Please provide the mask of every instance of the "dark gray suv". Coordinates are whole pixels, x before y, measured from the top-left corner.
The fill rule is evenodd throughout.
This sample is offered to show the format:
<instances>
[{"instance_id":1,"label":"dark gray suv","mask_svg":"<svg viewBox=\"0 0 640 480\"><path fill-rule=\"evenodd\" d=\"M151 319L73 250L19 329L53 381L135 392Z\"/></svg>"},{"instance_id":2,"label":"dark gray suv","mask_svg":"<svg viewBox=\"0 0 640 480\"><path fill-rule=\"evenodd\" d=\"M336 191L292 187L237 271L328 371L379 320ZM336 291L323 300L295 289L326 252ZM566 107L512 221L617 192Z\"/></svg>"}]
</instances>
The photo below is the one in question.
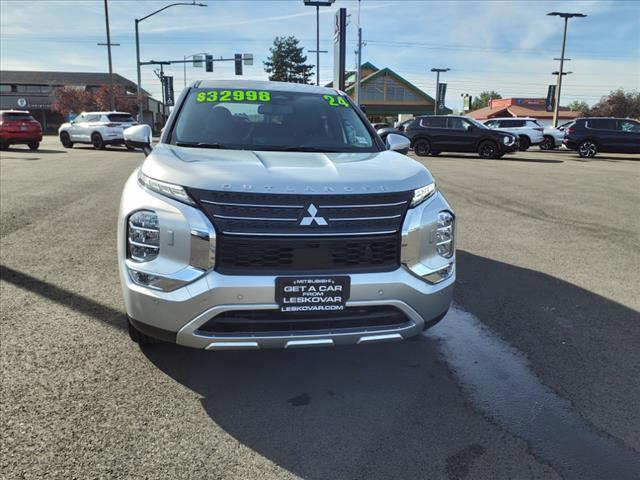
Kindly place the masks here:
<instances>
[{"instance_id":1,"label":"dark gray suv","mask_svg":"<svg viewBox=\"0 0 640 480\"><path fill-rule=\"evenodd\" d=\"M404 129L404 135L410 139L412 147L417 156L437 155L442 152L477 152L481 158L499 158L507 153L517 151L519 147L517 136L501 130L491 129L469 117L459 116L419 116L409 125Z\"/></svg>"}]
</instances>

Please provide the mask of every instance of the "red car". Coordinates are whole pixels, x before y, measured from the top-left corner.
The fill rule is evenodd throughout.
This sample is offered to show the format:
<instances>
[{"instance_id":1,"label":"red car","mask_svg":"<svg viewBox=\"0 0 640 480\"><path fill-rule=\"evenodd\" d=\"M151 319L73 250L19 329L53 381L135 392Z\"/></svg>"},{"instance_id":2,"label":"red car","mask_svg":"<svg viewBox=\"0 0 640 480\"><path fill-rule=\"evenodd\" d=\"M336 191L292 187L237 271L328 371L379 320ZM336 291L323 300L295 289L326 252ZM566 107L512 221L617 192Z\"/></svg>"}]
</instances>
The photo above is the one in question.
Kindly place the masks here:
<instances>
[{"instance_id":1,"label":"red car","mask_svg":"<svg viewBox=\"0 0 640 480\"><path fill-rule=\"evenodd\" d=\"M38 121L34 119L28 111L12 110L0 111L0 149L4 150L13 144L26 144L32 150L37 150L42 139L42 130L41 125Z\"/></svg>"}]
</instances>

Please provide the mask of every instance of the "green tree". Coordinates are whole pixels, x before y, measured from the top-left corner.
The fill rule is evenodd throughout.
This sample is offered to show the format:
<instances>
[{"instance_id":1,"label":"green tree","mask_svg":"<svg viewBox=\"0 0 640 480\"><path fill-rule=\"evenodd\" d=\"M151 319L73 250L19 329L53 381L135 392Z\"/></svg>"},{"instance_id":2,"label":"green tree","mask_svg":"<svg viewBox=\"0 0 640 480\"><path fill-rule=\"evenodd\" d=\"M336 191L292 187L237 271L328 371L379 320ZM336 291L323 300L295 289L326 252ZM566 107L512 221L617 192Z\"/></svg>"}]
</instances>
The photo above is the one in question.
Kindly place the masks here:
<instances>
[{"instance_id":1,"label":"green tree","mask_svg":"<svg viewBox=\"0 0 640 480\"><path fill-rule=\"evenodd\" d=\"M568 106L571 111L575 111L579 112L584 115L588 112L590 107L589 106L586 102L577 100L572 101Z\"/></svg>"},{"instance_id":2,"label":"green tree","mask_svg":"<svg viewBox=\"0 0 640 480\"><path fill-rule=\"evenodd\" d=\"M269 80L274 81L281 81L295 83L309 83L313 66L306 64L307 58L303 53L303 47L299 47L299 40L292 36L287 37L275 37L273 47L269 48L271 54L264 63L265 70L269 75Z\"/></svg>"},{"instance_id":3,"label":"green tree","mask_svg":"<svg viewBox=\"0 0 640 480\"><path fill-rule=\"evenodd\" d=\"M590 116L628 117L637 119L640 118L640 91L635 90L626 93L622 88L617 90L611 91L609 95L602 97L600 101L588 112Z\"/></svg>"},{"instance_id":4,"label":"green tree","mask_svg":"<svg viewBox=\"0 0 640 480\"><path fill-rule=\"evenodd\" d=\"M476 110L482 108L487 107L490 99L500 99L502 98L500 94L494 91L482 91L478 96L474 98L471 106L471 110Z\"/></svg>"}]
</instances>

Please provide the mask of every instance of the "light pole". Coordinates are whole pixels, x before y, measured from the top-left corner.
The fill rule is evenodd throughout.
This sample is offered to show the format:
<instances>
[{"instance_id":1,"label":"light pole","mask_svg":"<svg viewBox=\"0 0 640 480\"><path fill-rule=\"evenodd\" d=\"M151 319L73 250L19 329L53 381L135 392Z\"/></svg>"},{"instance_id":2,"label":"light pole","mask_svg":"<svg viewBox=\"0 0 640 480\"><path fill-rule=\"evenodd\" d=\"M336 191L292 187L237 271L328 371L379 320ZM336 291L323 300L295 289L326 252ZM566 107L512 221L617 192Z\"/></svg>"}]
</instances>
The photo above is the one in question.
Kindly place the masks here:
<instances>
[{"instance_id":1,"label":"light pole","mask_svg":"<svg viewBox=\"0 0 640 480\"><path fill-rule=\"evenodd\" d=\"M558 116L561 93L563 70L563 66L564 62L568 20L570 18L576 17L581 18L588 16L581 13L573 13L551 12L547 16L558 16L564 19L564 25L563 40L560 61L560 65L556 93L553 117L553 127L557 127L558 123Z\"/></svg>"},{"instance_id":2,"label":"light pole","mask_svg":"<svg viewBox=\"0 0 640 480\"><path fill-rule=\"evenodd\" d=\"M135 26L137 70L137 93L138 115L138 119L139 123L143 123L143 111L141 85L141 67L140 54L139 31L139 23L171 7L183 5L186 6L195 6L206 7L206 4L198 3L194 0L190 3L182 2L172 3L149 14L139 19L135 18Z\"/></svg>"},{"instance_id":3,"label":"light pole","mask_svg":"<svg viewBox=\"0 0 640 480\"><path fill-rule=\"evenodd\" d=\"M437 115L438 106L439 102L439 76L441 72L446 72L450 71L450 68L433 68L432 67L431 72L436 72L437 74L436 87L436 97L434 107L434 115Z\"/></svg>"},{"instance_id":4,"label":"light pole","mask_svg":"<svg viewBox=\"0 0 640 480\"><path fill-rule=\"evenodd\" d=\"M305 6L316 6L316 32L317 30L316 49L315 51L316 55L316 84L320 86L320 68L319 64L320 60L319 37L319 6L331 6L336 0L303 0Z\"/></svg>"},{"instance_id":5,"label":"light pole","mask_svg":"<svg viewBox=\"0 0 640 480\"><path fill-rule=\"evenodd\" d=\"M185 89L186 87L186 63L187 59L192 58L196 59L194 57L202 55L205 56L209 54L205 52L200 52L202 53L197 53L189 55L185 55L184 57L183 70L183 81ZM202 62L204 62L204 59L202 59Z\"/></svg>"}]
</instances>

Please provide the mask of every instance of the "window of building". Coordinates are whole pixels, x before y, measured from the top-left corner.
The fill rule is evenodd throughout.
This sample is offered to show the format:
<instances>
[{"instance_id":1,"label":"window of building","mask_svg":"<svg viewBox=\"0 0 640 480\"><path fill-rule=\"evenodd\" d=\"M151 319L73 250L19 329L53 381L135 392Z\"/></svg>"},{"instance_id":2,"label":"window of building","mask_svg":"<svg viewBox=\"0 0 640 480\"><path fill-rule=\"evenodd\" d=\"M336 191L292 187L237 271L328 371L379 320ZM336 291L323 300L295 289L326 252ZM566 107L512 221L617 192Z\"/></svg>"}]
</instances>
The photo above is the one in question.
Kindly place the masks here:
<instances>
[{"instance_id":1,"label":"window of building","mask_svg":"<svg viewBox=\"0 0 640 480\"><path fill-rule=\"evenodd\" d=\"M8 84L0 84L0 92L11 92L12 90L12 86Z\"/></svg>"}]
</instances>

